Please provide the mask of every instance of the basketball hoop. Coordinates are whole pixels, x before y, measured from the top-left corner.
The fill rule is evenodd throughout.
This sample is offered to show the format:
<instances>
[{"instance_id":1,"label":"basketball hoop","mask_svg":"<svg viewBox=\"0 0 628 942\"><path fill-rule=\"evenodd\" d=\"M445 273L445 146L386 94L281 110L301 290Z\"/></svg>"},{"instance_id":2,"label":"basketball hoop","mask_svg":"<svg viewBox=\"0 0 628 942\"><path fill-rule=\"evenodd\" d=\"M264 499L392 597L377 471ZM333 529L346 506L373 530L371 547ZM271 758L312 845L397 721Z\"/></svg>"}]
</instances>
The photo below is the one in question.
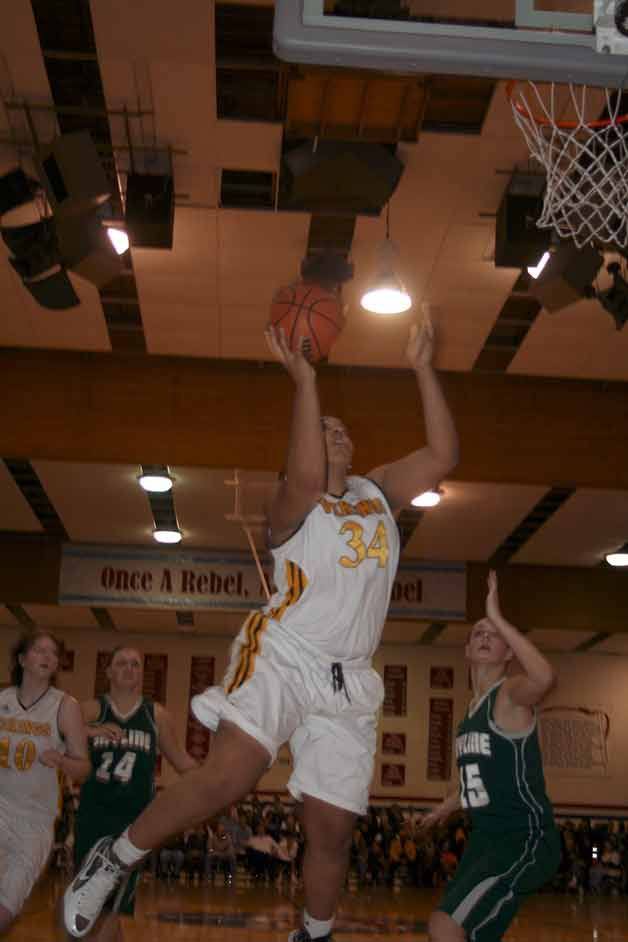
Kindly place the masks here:
<instances>
[{"instance_id":1,"label":"basketball hoop","mask_svg":"<svg viewBox=\"0 0 628 942\"><path fill-rule=\"evenodd\" d=\"M506 89L516 122L523 134L531 154L546 170L546 187L542 212L537 224L541 228L553 228L562 238L571 238L579 249L592 242L603 245L628 247L628 114L620 113L622 94L612 89L605 89L607 119L587 119L587 86L569 84L569 100L574 120L561 120L557 115L559 104L555 83L540 88L532 81L524 82L510 81Z\"/></svg>"}]
</instances>

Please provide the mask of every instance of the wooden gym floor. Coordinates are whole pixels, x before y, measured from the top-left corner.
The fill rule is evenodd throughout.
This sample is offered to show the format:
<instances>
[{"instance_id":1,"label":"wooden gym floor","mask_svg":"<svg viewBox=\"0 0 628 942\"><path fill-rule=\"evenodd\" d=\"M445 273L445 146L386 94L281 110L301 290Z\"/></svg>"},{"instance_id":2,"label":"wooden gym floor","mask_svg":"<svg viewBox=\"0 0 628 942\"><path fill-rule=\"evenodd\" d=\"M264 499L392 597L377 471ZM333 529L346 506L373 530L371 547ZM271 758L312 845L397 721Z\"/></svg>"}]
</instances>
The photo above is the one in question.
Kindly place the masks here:
<instances>
[{"instance_id":1,"label":"wooden gym floor","mask_svg":"<svg viewBox=\"0 0 628 942\"><path fill-rule=\"evenodd\" d=\"M220 878L216 887L190 886L152 881L140 884L135 919L124 919L124 942L256 942L286 942L288 933L296 925L302 898L299 891L292 895L272 887L224 887ZM513 942L628 942L628 898L586 897L582 903L575 896L543 894L528 900L505 938ZM404 889L399 892L378 888L346 892L342 898L335 934L338 942L394 942L421 942L426 938L425 923L439 895L438 891ZM55 924L54 909L63 885L61 880L48 877L36 888L20 918L4 938L13 942L64 942L64 934Z\"/></svg>"}]
</instances>

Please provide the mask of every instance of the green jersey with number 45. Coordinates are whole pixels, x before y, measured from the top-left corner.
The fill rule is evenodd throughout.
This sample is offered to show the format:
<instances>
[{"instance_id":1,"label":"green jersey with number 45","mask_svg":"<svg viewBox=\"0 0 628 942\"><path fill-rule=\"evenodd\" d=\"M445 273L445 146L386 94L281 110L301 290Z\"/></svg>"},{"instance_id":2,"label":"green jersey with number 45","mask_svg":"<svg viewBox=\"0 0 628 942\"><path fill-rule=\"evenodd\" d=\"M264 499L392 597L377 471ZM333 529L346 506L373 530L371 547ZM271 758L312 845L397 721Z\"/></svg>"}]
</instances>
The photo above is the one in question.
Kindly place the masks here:
<instances>
[{"instance_id":1,"label":"green jersey with number 45","mask_svg":"<svg viewBox=\"0 0 628 942\"><path fill-rule=\"evenodd\" d=\"M142 811L154 795L154 778L157 755L157 730L153 702L142 699L132 713L126 716L118 714L108 697L99 697L102 712L93 725L114 724L122 729L123 735L119 741L114 741L105 736L96 736L89 740L92 774L82 787L80 807L91 809L91 813L98 809L106 815L123 815L131 820Z\"/></svg>"},{"instance_id":2,"label":"green jersey with number 45","mask_svg":"<svg viewBox=\"0 0 628 942\"><path fill-rule=\"evenodd\" d=\"M494 719L495 702L503 677L468 712L458 729L456 739L456 755L460 778L460 797L462 807L470 813L474 829L485 832L501 834L519 832L543 831L554 827L553 813L546 791L536 720L525 731L514 733L499 729Z\"/></svg>"}]
</instances>

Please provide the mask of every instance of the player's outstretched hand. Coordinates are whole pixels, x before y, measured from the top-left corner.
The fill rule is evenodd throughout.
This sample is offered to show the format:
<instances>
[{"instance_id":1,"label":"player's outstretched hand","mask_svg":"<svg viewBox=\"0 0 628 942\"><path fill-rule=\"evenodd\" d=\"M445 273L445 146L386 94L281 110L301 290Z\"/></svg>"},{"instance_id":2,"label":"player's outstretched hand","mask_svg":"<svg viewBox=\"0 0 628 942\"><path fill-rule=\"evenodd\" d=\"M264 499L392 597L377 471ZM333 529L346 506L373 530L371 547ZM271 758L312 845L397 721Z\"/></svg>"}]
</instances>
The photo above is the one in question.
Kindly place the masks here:
<instances>
[{"instance_id":1,"label":"player's outstretched hand","mask_svg":"<svg viewBox=\"0 0 628 942\"><path fill-rule=\"evenodd\" d=\"M101 724L94 728L97 734L102 736L114 742L119 742L123 736L123 731L121 727L114 723L113 722Z\"/></svg>"},{"instance_id":2,"label":"player's outstretched hand","mask_svg":"<svg viewBox=\"0 0 628 942\"><path fill-rule=\"evenodd\" d=\"M406 356L411 366L414 370L418 370L424 367L432 364L434 348L434 328L428 313L427 309L424 309L424 318L420 328L413 324L411 328L406 349Z\"/></svg>"},{"instance_id":3,"label":"player's outstretched hand","mask_svg":"<svg viewBox=\"0 0 628 942\"><path fill-rule=\"evenodd\" d=\"M499 600L497 573L490 569L487 582L488 588L486 603L486 615L493 624L498 625L501 618L502 618Z\"/></svg>"},{"instance_id":4,"label":"player's outstretched hand","mask_svg":"<svg viewBox=\"0 0 628 942\"><path fill-rule=\"evenodd\" d=\"M441 823L442 817L440 808L439 806L421 817L418 823L420 830L428 830L437 826Z\"/></svg>"},{"instance_id":5,"label":"player's outstretched hand","mask_svg":"<svg viewBox=\"0 0 628 942\"><path fill-rule=\"evenodd\" d=\"M270 324L265 331L266 342L271 353L285 368L296 384L315 378L315 371L302 352L303 343L305 338L301 339L300 348L296 351L292 351L289 346L283 328L278 328Z\"/></svg>"}]
</instances>

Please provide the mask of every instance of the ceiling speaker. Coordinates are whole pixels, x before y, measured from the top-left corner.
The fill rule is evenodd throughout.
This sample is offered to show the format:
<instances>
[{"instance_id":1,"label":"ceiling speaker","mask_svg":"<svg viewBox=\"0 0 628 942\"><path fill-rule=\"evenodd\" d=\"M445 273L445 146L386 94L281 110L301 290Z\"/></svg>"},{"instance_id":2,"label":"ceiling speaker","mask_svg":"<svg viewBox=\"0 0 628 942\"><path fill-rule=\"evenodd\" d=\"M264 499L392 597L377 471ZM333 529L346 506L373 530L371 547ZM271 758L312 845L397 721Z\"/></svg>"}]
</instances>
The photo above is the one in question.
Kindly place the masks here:
<instances>
[{"instance_id":1,"label":"ceiling speaker","mask_svg":"<svg viewBox=\"0 0 628 942\"><path fill-rule=\"evenodd\" d=\"M542 194L545 187L545 178L539 174L517 173L512 177L498 210L496 224L495 263L496 267L520 268L534 265L547 249L550 243L550 229L538 229L536 222L540 215Z\"/></svg>"},{"instance_id":2,"label":"ceiling speaker","mask_svg":"<svg viewBox=\"0 0 628 942\"><path fill-rule=\"evenodd\" d=\"M90 134L87 130L59 136L42 155L41 162L46 190L51 205L56 215L80 213L98 206L109 200L111 189Z\"/></svg>"},{"instance_id":3,"label":"ceiling speaker","mask_svg":"<svg viewBox=\"0 0 628 942\"><path fill-rule=\"evenodd\" d=\"M172 175L139 174L133 173L127 177L126 206L125 216L127 233L132 246L145 248L172 249L173 243L174 213L174 187Z\"/></svg>"},{"instance_id":4,"label":"ceiling speaker","mask_svg":"<svg viewBox=\"0 0 628 942\"><path fill-rule=\"evenodd\" d=\"M594 248L590 246L579 249L572 243L564 243L553 253L538 279L530 281L528 292L540 301L545 309L554 312L570 305L586 297L589 289L603 263L603 256Z\"/></svg>"}]
</instances>

